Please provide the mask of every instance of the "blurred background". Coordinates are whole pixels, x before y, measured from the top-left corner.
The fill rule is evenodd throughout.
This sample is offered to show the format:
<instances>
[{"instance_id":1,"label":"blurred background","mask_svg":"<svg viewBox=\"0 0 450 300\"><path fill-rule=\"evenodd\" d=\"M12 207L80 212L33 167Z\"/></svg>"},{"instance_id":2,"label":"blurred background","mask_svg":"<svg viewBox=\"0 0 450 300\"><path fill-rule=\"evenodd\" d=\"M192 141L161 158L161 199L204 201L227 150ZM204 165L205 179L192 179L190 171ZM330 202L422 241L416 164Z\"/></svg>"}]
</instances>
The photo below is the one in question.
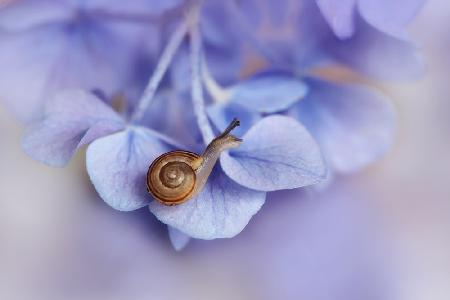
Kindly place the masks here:
<instances>
[{"instance_id":1,"label":"blurred background","mask_svg":"<svg viewBox=\"0 0 450 300\"><path fill-rule=\"evenodd\" d=\"M386 158L357 176L341 178L324 194L306 190L303 194L287 192L270 195L266 204L240 235L233 239L209 241L192 241L182 253L174 251L167 237L166 229L145 209L130 213L117 212L103 203L89 183L85 169L83 153L79 153L67 168L57 169L47 167L27 157L19 147L23 128L0 106L0 299L281 299L338 300L343 299L450 300L450 67L450 3L443 0L429 0L411 27L411 36L421 45L429 67L424 77L416 82L391 84L382 88L394 99L398 114L398 134L395 146Z\"/></svg>"}]
</instances>

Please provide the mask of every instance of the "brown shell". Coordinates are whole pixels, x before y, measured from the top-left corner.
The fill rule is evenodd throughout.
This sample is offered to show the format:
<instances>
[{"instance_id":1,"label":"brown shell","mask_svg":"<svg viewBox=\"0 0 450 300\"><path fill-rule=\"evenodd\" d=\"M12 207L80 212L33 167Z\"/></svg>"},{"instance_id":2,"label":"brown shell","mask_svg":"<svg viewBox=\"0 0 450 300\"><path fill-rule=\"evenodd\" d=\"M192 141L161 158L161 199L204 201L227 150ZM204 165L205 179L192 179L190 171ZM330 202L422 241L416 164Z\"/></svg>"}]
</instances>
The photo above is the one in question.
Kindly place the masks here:
<instances>
[{"instance_id":1,"label":"brown shell","mask_svg":"<svg viewBox=\"0 0 450 300\"><path fill-rule=\"evenodd\" d=\"M196 178L196 174L192 167L192 164L194 160L198 159L199 155L191 152L178 150L165 153L154 160L150 166L147 175L147 190L157 201L165 205L175 205L180 204L188 200L195 192Z\"/></svg>"}]
</instances>

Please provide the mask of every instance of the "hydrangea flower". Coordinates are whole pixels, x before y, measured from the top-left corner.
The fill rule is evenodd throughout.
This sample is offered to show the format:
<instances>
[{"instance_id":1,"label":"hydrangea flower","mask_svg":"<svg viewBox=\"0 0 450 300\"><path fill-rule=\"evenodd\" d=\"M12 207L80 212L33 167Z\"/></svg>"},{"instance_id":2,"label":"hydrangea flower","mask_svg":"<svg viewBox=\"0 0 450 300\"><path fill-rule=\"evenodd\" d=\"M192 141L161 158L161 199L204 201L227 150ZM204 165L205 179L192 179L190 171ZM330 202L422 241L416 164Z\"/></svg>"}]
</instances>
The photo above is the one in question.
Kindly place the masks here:
<instances>
[{"instance_id":1,"label":"hydrangea flower","mask_svg":"<svg viewBox=\"0 0 450 300\"><path fill-rule=\"evenodd\" d=\"M103 200L115 209L129 211L147 206L158 219L168 225L170 240L176 249L183 249L191 237L203 239L227 238L237 235L261 207L268 192L309 186L324 179L327 165L329 180L333 175L355 172L372 163L386 152L392 142L395 118L392 106L386 97L369 86L350 80L344 82L322 75L330 69L345 69L351 79L360 74L385 80L412 78L421 73L423 65L415 46L405 38L404 28L422 2L417 0L403 1L399 4L368 0L333 2L325 0L199 1L170 1L138 0L125 4L120 1L47 1L37 4L33 1L19 1L0 11L0 63L8 74L0 79L0 96L23 121L33 121L23 136L23 149L32 157L52 166L64 166L81 146L87 145L86 163L90 179ZM234 132L245 140L241 147L222 154L205 187L197 197L181 205L168 207L151 200L145 189L145 179L148 167L157 156L170 150L185 149L199 153L234 117L240 118L242 126ZM145 82L150 69L154 71L146 86ZM146 87L140 98L141 84Z\"/></svg>"},{"instance_id":2,"label":"hydrangea flower","mask_svg":"<svg viewBox=\"0 0 450 300\"><path fill-rule=\"evenodd\" d=\"M101 197L115 209L129 211L148 205L159 220L173 227L171 237L181 232L195 238L208 239L231 237L239 233L264 203L266 192L283 189L297 188L319 182L324 177L325 169L319 147L305 128L292 118L281 116L264 117L242 136L245 141L241 147L221 156L221 164L215 168L205 187L196 198L175 207L168 207L151 200L145 189L145 180L148 166L159 155L180 146L170 138L139 124L140 118L151 102L157 86L175 50L181 42L186 25L182 24L169 43L141 101L130 120L125 120L103 101L93 94L81 91L70 91L59 94L48 105L43 120L30 127L24 137L23 147L29 155L46 163L59 166L64 165L81 145L88 144L86 163L90 178ZM204 141L208 143L214 136L204 111L200 74L201 66L201 40L195 25L191 25L191 51L192 87L191 96Z\"/></svg>"},{"instance_id":3,"label":"hydrangea flower","mask_svg":"<svg viewBox=\"0 0 450 300\"><path fill-rule=\"evenodd\" d=\"M374 42L384 46L373 47L368 37L374 37L375 31L363 25L366 39L362 44L358 32L353 39L341 41L333 35L314 2L302 2L303 13L294 20L300 22L303 26L297 26L298 32L292 33L301 38L298 46L291 36L285 41L278 36L274 37L270 35L271 30L284 27L275 21L278 14L286 14L289 7L284 5L269 11L275 14L268 20L263 18L263 9L258 10L259 6L248 4L243 11L249 17L251 12L256 12L252 23L255 27L254 39L264 44L266 50L274 50L277 43L284 43L285 57L278 56L284 64L277 70L265 71L225 87L208 69L204 69L204 81L214 103L207 108L210 118L218 128L224 128L233 116L237 116L248 126L271 114L282 114L294 117L307 127L319 143L329 166L329 175L336 173L352 173L367 166L386 153L392 143L395 124L395 115L389 99L381 93L368 86L353 82L340 83L318 78L315 72L315 67L333 66L335 59L340 58L358 70L359 66L369 73L399 78L411 76L420 68L420 60L416 59L411 48L400 46L399 42L385 34L377 32ZM404 60L399 63L412 66L415 70L403 67L397 74L386 72L386 68L371 67L379 61L378 55L391 64L388 49L396 49L392 55L398 61L400 51ZM273 60L272 51L266 58L266 63L276 66L280 65L279 61ZM305 48L309 51L319 51L318 58L310 60L310 54L306 55ZM302 28L315 29L311 38ZM366 49L375 53L371 56L366 56ZM359 64L360 57L364 57L368 60ZM308 43L315 42L306 46L300 43L304 40ZM257 27L265 26L266 33ZM365 48L358 47L361 43Z\"/></svg>"}]
</instances>

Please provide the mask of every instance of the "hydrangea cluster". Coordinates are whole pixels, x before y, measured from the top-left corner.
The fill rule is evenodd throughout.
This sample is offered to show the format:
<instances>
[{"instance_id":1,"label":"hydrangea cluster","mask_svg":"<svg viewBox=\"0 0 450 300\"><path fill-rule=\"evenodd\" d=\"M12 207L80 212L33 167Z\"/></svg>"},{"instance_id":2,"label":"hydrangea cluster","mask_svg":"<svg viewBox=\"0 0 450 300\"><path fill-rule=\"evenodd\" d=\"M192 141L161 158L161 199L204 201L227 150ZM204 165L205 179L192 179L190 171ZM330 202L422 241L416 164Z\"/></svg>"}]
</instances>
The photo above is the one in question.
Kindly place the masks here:
<instances>
[{"instance_id":1,"label":"hydrangea cluster","mask_svg":"<svg viewBox=\"0 0 450 300\"><path fill-rule=\"evenodd\" d=\"M373 80L404 80L419 76L423 69L423 63L415 45L409 40L405 29L422 4L423 0L388 1L384 0L246 0L242 1L134 0L130 1L74 0L11 1L0 9L0 99L27 127L23 140L23 148L28 155L51 166L65 166L80 147L87 144L86 165L89 176L101 198L115 210L130 211L147 206L160 221L168 225L170 238L176 250L183 248L191 237L202 239L229 238L238 234L261 207L268 192L307 187L324 181L329 182L335 175L357 172L385 154L393 140L395 117L392 105L385 95L364 83ZM205 187L197 197L183 204L169 207L152 200L146 190L145 178L149 164L161 154L174 149L185 149L199 153L236 116L242 124L235 133L244 140L240 147L222 154Z\"/></svg>"}]
</instances>

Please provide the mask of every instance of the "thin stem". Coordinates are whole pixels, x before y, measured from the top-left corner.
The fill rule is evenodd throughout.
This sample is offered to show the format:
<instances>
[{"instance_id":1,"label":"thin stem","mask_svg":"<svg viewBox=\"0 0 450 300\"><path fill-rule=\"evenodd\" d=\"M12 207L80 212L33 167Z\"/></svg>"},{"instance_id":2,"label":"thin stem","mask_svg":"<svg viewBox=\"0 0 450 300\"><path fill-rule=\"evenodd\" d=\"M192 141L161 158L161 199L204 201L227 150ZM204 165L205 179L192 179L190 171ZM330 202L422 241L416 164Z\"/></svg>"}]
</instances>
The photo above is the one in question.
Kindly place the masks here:
<instances>
[{"instance_id":1,"label":"thin stem","mask_svg":"<svg viewBox=\"0 0 450 300\"><path fill-rule=\"evenodd\" d=\"M131 122L134 123L140 120L144 115L148 107L153 99L157 89L173 58L178 49L182 42L187 32L188 27L187 22L182 22L172 35L162 54L154 71L146 87L137 107L134 112L131 118Z\"/></svg>"},{"instance_id":2,"label":"thin stem","mask_svg":"<svg viewBox=\"0 0 450 300\"><path fill-rule=\"evenodd\" d=\"M201 75L202 53L202 42L198 24L199 20L199 15L200 5L198 5L196 11L192 10L192 14L190 16L190 25L189 29L190 37L191 73L191 96L198 125L202 135L203 140L206 145L210 143L214 138L214 134L205 112L205 106L202 85Z\"/></svg>"},{"instance_id":3,"label":"thin stem","mask_svg":"<svg viewBox=\"0 0 450 300\"><path fill-rule=\"evenodd\" d=\"M226 88L222 86L215 80L210 71L206 62L206 60L203 56L202 63L202 77L204 85L210 95L216 103L222 103L227 101L230 97L231 92L229 88Z\"/></svg>"}]
</instances>

